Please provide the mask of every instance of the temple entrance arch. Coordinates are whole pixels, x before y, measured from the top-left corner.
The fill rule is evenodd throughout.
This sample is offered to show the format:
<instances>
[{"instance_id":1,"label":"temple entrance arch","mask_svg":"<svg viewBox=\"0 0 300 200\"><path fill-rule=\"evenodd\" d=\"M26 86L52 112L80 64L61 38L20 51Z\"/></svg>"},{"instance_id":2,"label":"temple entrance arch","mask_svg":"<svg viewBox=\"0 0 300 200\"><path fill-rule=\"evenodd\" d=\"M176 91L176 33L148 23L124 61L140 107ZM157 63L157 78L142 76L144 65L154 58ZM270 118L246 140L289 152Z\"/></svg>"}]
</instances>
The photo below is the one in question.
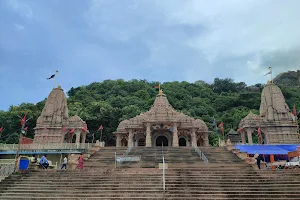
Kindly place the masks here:
<instances>
[{"instance_id":1,"label":"temple entrance arch","mask_svg":"<svg viewBox=\"0 0 300 200\"><path fill-rule=\"evenodd\" d=\"M126 138L123 138L121 141L121 145L122 147L127 146L128 146L128 142Z\"/></svg>"},{"instance_id":2,"label":"temple entrance arch","mask_svg":"<svg viewBox=\"0 0 300 200\"><path fill-rule=\"evenodd\" d=\"M172 146L172 137L170 132L168 131L162 131L164 132L159 131L155 131L152 135L152 146L162 146L162 144L165 146ZM162 136L164 137L161 137Z\"/></svg>"},{"instance_id":3,"label":"temple entrance arch","mask_svg":"<svg viewBox=\"0 0 300 200\"><path fill-rule=\"evenodd\" d=\"M156 139L156 146L163 146L161 145L165 146L168 146L168 141L167 137L166 137L162 135L160 137L159 135Z\"/></svg>"},{"instance_id":4,"label":"temple entrance arch","mask_svg":"<svg viewBox=\"0 0 300 200\"><path fill-rule=\"evenodd\" d=\"M197 146L204 146L204 140L201 138L200 137L197 141Z\"/></svg>"},{"instance_id":5,"label":"temple entrance arch","mask_svg":"<svg viewBox=\"0 0 300 200\"><path fill-rule=\"evenodd\" d=\"M185 138L181 137L180 139L179 137L178 143L179 141L179 146L187 146L187 142Z\"/></svg>"}]
</instances>

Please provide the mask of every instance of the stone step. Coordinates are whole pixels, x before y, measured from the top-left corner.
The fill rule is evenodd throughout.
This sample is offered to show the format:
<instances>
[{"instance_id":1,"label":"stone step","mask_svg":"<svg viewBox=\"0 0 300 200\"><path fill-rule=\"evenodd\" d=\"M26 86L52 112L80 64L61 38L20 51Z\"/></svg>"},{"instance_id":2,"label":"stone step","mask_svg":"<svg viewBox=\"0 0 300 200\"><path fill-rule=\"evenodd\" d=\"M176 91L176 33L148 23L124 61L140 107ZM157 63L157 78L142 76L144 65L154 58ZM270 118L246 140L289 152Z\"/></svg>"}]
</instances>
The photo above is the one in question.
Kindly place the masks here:
<instances>
[{"instance_id":1,"label":"stone step","mask_svg":"<svg viewBox=\"0 0 300 200\"><path fill-rule=\"evenodd\" d=\"M133 199L152 200L156 200L158 199L163 200L161 199L168 200L179 200L177 199L183 200L187 200L191 199L191 200L195 199L200 200L222 200L229 199L223 196L219 197L215 196L192 197L170 197L166 196L164 197L84 197L85 200L88 199L103 199L110 200L119 199L126 200ZM36 197L24 198L21 196L9 197L11 196L3 196L5 197L0 197L0 200L15 199L29 200L44 199L59 199L56 197ZM253 198L248 199L250 198L236 197L231 197L230 200L252 200ZM284 198L278 197L277 196L276 200L299 200L299 198L290 198L292 197L287 198L283 197ZM66 198L63 199L65 200L82 200L82 198L70 197ZM267 200L274 200L274 198L272 197L265 197L262 199Z\"/></svg>"},{"instance_id":2,"label":"stone step","mask_svg":"<svg viewBox=\"0 0 300 200\"><path fill-rule=\"evenodd\" d=\"M104 195L108 195L120 193L126 194L127 193L131 193L135 192L140 193L150 193L157 192L161 193L162 192L162 188L154 189L146 189L144 188L127 190L129 189L122 189L118 188L112 189L95 190L83 189L85 190L79 189L72 189L74 190L57 188L56 187L55 192L56 194L63 195L71 194L75 196L76 195L82 195L83 190L86 193L90 193L93 195L99 195L103 196ZM224 191L226 195L235 195L240 196L253 195L254 191L229 190L225 191L221 189L217 190L188 190L188 192L191 196L194 195L204 195L214 193L224 193ZM32 195L36 193L41 193L40 196L45 196L46 193L53 193L53 190L45 189L34 189L29 191L27 190L15 189L11 189L6 191L2 194L11 194L20 193L20 192L25 195L29 195L30 194ZM289 195L289 196L300 195L300 192L296 190L297 191L283 191L265 190L261 190L259 191L255 191L255 195L266 195L266 191L272 193L272 195L282 196ZM167 190L167 193L169 193L181 195L185 190Z\"/></svg>"}]
</instances>

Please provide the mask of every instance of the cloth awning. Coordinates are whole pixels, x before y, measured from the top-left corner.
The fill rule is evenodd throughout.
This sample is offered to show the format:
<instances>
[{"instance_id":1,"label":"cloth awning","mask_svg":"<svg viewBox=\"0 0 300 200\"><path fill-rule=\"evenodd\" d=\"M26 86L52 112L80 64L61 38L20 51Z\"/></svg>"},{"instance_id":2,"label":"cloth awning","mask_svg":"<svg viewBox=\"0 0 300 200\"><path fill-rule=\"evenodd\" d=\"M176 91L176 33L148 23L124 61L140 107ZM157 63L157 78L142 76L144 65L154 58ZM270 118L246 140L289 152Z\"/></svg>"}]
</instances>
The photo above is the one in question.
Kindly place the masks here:
<instances>
[{"instance_id":1,"label":"cloth awning","mask_svg":"<svg viewBox=\"0 0 300 200\"><path fill-rule=\"evenodd\" d=\"M258 154L277 155L287 155L289 152L294 151L297 149L297 146L300 146L300 144L295 144L277 145L268 145L270 144L264 145L250 145L246 144L248 145L235 145L234 149L238 149L241 151L239 152L244 152L248 154Z\"/></svg>"}]
</instances>

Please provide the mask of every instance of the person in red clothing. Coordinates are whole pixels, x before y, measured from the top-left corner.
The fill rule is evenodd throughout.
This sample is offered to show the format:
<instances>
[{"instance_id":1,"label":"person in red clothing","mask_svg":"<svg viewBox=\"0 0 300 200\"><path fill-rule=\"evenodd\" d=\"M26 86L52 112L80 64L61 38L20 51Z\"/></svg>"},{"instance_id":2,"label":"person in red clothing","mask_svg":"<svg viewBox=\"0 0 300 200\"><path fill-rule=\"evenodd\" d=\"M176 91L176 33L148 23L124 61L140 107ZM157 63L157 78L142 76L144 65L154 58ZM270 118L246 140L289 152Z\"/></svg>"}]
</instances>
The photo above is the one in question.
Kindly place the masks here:
<instances>
[{"instance_id":1,"label":"person in red clothing","mask_svg":"<svg viewBox=\"0 0 300 200\"><path fill-rule=\"evenodd\" d=\"M84 167L84 159L82 154L81 154L78 160L78 169L83 169Z\"/></svg>"}]
</instances>

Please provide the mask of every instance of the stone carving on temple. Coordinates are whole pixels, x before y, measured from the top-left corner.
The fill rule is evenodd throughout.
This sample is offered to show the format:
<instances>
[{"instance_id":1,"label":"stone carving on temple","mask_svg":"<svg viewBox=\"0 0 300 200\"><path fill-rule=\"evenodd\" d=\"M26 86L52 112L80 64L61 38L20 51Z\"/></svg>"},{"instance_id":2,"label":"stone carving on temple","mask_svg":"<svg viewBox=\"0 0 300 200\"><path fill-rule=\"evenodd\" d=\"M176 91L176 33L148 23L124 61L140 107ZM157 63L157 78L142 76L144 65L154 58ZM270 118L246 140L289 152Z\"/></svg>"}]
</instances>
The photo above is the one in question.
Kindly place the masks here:
<instances>
[{"instance_id":1,"label":"stone carving on temple","mask_svg":"<svg viewBox=\"0 0 300 200\"><path fill-rule=\"evenodd\" d=\"M133 118L120 122L116 132L114 132L116 139L116 147L125 146L144 146L148 147L157 146L171 146L175 147L180 146L209 146L208 136L209 132L205 123L199 119L195 119L175 110L169 103L165 94L161 90L155 100L150 110Z\"/></svg>"},{"instance_id":2,"label":"stone carving on temple","mask_svg":"<svg viewBox=\"0 0 300 200\"><path fill-rule=\"evenodd\" d=\"M261 133L259 137L259 143L269 144L284 143L292 144L296 143L300 143L299 135L297 132L297 125L289 108L287 104L280 88L273 83L270 82L269 81L262 91L261 98L260 113L261 114L257 115L251 112L240 122L239 127L241 131L242 143L246 143L246 134L248 139L248 143L251 144L253 143L252 136L255 132L256 135L259 127L260 127Z\"/></svg>"},{"instance_id":3,"label":"stone carving on temple","mask_svg":"<svg viewBox=\"0 0 300 200\"><path fill-rule=\"evenodd\" d=\"M34 143L38 143L42 144L49 143L61 143L72 142L73 135L76 136L76 143L78 144L80 143L85 144L86 133L88 133L87 126L85 122L77 115L69 117L68 112L67 101L66 96L62 88L59 86L53 89L49 95L46 101L45 106L37 120L35 129ZM86 130L84 129L86 126Z\"/></svg>"}]
</instances>

